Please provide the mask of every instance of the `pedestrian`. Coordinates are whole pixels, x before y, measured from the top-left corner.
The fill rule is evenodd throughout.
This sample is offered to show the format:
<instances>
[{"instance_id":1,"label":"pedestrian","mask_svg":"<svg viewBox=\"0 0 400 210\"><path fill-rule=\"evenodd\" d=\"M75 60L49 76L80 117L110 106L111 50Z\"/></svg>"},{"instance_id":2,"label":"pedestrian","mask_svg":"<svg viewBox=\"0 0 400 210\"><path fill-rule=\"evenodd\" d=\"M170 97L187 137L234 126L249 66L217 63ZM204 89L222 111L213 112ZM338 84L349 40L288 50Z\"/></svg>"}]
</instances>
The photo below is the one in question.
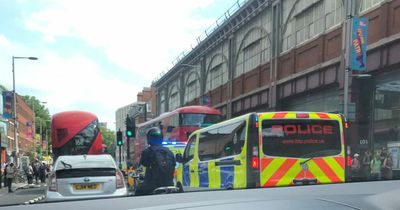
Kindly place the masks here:
<instances>
[{"instance_id":1,"label":"pedestrian","mask_svg":"<svg viewBox=\"0 0 400 210\"><path fill-rule=\"evenodd\" d=\"M388 180L392 179L393 175L392 166L393 168L393 162L391 153L387 153L387 155L384 159L381 170L382 176L383 179Z\"/></svg>"},{"instance_id":2,"label":"pedestrian","mask_svg":"<svg viewBox=\"0 0 400 210\"><path fill-rule=\"evenodd\" d=\"M4 171L4 177L3 175L4 179L3 183L4 181L4 187L7 187L7 180L6 176L7 174L7 170L8 164L5 164Z\"/></svg>"},{"instance_id":3,"label":"pedestrian","mask_svg":"<svg viewBox=\"0 0 400 210\"><path fill-rule=\"evenodd\" d=\"M7 180L8 192L11 193L13 192L11 186L12 188L12 181L14 177L16 170L13 163L10 163L7 167L7 173L6 178Z\"/></svg>"},{"instance_id":4,"label":"pedestrian","mask_svg":"<svg viewBox=\"0 0 400 210\"><path fill-rule=\"evenodd\" d=\"M381 178L381 161L379 152L377 152L374 156L372 160L371 161L370 167L371 169L371 176L370 174L371 180L380 180Z\"/></svg>"},{"instance_id":5,"label":"pedestrian","mask_svg":"<svg viewBox=\"0 0 400 210\"><path fill-rule=\"evenodd\" d=\"M152 194L154 190L160 187L174 186L173 180L173 176L175 168L175 159L173 153L167 148L162 146L162 135L160 129L156 127L149 129L147 133L147 140L150 147L146 148L141 154L140 164L146 167L145 177L143 182L139 185L135 195L147 195Z\"/></svg>"},{"instance_id":6,"label":"pedestrian","mask_svg":"<svg viewBox=\"0 0 400 210\"><path fill-rule=\"evenodd\" d=\"M359 180L361 176L361 162L358 153L355 153L351 164L351 180L354 181L359 181Z\"/></svg>"},{"instance_id":7,"label":"pedestrian","mask_svg":"<svg viewBox=\"0 0 400 210\"><path fill-rule=\"evenodd\" d=\"M39 163L37 159L33 165L34 176L35 182L37 184L38 184L39 176Z\"/></svg>"},{"instance_id":8,"label":"pedestrian","mask_svg":"<svg viewBox=\"0 0 400 210\"><path fill-rule=\"evenodd\" d=\"M46 175L46 167L45 163L42 163L39 168L39 174L41 183L45 183Z\"/></svg>"},{"instance_id":9,"label":"pedestrian","mask_svg":"<svg viewBox=\"0 0 400 210\"><path fill-rule=\"evenodd\" d=\"M362 170L365 177L363 177L367 180L371 179L370 178L370 167L372 156L371 152L369 151L371 150L366 150L364 154L364 155L362 163Z\"/></svg>"},{"instance_id":10,"label":"pedestrian","mask_svg":"<svg viewBox=\"0 0 400 210\"><path fill-rule=\"evenodd\" d=\"M27 170L27 176L28 184L32 184L33 182L34 171L32 165L34 164L29 164Z\"/></svg>"},{"instance_id":11,"label":"pedestrian","mask_svg":"<svg viewBox=\"0 0 400 210\"><path fill-rule=\"evenodd\" d=\"M387 157L387 151L386 147L382 147L380 155L381 163L383 163L385 158Z\"/></svg>"}]
</instances>

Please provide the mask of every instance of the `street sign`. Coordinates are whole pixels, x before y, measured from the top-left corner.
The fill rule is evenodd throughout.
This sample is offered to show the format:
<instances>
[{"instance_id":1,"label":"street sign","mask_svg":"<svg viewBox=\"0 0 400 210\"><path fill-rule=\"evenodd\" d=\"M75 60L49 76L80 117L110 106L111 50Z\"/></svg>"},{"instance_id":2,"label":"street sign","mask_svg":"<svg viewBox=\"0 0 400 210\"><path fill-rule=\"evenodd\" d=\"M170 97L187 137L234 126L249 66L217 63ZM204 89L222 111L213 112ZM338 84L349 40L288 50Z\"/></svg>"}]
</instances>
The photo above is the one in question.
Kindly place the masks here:
<instances>
[{"instance_id":1,"label":"street sign","mask_svg":"<svg viewBox=\"0 0 400 210\"><path fill-rule=\"evenodd\" d=\"M367 66L366 62L367 54L367 48L368 26L368 18L353 17L352 20L351 40L350 51L350 68L351 70L360 71L365 71Z\"/></svg>"}]
</instances>

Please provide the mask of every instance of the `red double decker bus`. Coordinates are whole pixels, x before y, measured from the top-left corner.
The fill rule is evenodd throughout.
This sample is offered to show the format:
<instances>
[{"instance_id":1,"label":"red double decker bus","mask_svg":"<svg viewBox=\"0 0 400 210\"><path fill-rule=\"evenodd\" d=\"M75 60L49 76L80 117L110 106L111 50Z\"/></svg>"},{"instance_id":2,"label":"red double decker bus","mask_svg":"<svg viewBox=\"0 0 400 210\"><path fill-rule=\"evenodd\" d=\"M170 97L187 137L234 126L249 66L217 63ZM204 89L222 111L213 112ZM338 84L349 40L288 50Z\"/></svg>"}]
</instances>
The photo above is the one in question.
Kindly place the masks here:
<instances>
[{"instance_id":1,"label":"red double decker bus","mask_svg":"<svg viewBox=\"0 0 400 210\"><path fill-rule=\"evenodd\" d=\"M67 111L59 113L53 115L52 119L51 128L52 143L53 157L55 161L58 157L62 155L71 155L94 154L103 154L103 147L101 134L100 130L98 126L98 120L97 116L93 114L88 112L78 111Z\"/></svg>"},{"instance_id":2,"label":"red double decker bus","mask_svg":"<svg viewBox=\"0 0 400 210\"><path fill-rule=\"evenodd\" d=\"M139 163L140 159L140 155L147 145L147 139L146 135L148 130L153 127L159 127L162 132L164 141L163 144L171 149L175 153L183 151L188 139L189 135L196 130L219 122L223 119L220 111L211 107L201 106L185 106L187 107L182 107L170 112L165 113L154 119L138 125L135 145L134 162Z\"/></svg>"}]
</instances>

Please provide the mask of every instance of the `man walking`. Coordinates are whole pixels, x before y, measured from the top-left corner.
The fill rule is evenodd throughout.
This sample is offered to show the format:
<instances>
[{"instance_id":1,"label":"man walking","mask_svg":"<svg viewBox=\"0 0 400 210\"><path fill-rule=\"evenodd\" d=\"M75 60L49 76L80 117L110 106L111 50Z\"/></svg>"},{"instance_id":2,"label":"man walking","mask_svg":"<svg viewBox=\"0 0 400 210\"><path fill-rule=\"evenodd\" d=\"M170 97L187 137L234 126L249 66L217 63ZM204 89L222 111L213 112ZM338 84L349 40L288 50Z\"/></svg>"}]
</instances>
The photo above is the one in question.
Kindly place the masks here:
<instances>
[{"instance_id":1,"label":"man walking","mask_svg":"<svg viewBox=\"0 0 400 210\"><path fill-rule=\"evenodd\" d=\"M156 127L150 129L147 133L147 141L150 146L143 151L141 155L141 159L140 164L146 167L146 171L144 181L138 188L134 195L147 195L152 194L154 190L160 187L173 186L173 176L175 168L175 159L173 153L169 149L162 146L162 135L160 129Z\"/></svg>"},{"instance_id":2,"label":"man walking","mask_svg":"<svg viewBox=\"0 0 400 210\"><path fill-rule=\"evenodd\" d=\"M8 191L10 193L14 192L11 189L12 185L12 181L14 177L16 171L14 170L16 170L13 163L10 163L7 167L7 173L6 177L7 181Z\"/></svg>"},{"instance_id":3,"label":"man walking","mask_svg":"<svg viewBox=\"0 0 400 210\"><path fill-rule=\"evenodd\" d=\"M45 183L46 175L46 171L47 167L46 167L45 163L42 163L39 168L39 174L41 183Z\"/></svg>"}]
</instances>

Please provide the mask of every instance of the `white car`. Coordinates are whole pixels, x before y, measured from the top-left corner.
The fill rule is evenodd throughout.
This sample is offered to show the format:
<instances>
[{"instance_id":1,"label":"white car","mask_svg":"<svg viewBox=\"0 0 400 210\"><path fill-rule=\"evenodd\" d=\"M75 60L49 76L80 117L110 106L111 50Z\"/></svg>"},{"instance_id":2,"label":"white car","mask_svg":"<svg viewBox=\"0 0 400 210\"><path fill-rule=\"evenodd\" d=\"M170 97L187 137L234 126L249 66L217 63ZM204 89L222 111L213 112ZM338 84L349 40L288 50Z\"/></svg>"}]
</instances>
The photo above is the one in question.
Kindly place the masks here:
<instances>
[{"instance_id":1,"label":"white car","mask_svg":"<svg viewBox=\"0 0 400 210\"><path fill-rule=\"evenodd\" d=\"M74 155L72 156L60 156L55 163L53 170L49 177L48 184L48 188L46 192L46 201L50 201L73 200L93 198L116 197L127 196L128 194L127 188L122 174L114 160L110 155Z\"/></svg>"}]
</instances>

